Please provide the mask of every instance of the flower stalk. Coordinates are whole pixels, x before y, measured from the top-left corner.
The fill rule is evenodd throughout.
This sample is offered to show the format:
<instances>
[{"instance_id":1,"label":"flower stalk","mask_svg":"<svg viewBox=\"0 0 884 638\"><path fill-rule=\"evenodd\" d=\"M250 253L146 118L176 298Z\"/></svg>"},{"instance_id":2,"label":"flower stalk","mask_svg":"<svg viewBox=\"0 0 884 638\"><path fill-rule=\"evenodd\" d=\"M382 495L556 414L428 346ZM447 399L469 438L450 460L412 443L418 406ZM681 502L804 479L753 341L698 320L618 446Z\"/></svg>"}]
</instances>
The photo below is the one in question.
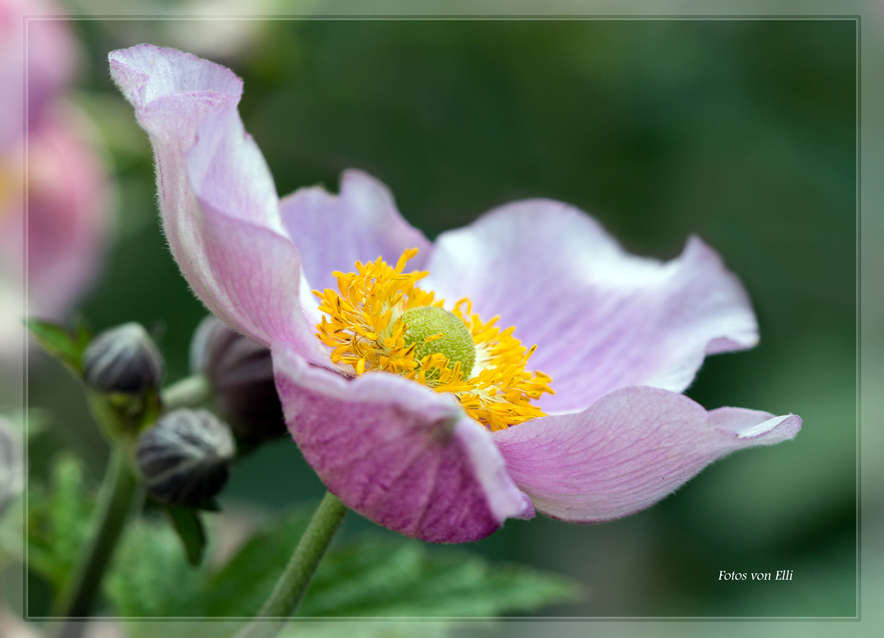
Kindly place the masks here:
<instances>
[{"instance_id":1,"label":"flower stalk","mask_svg":"<svg viewBox=\"0 0 884 638\"><path fill-rule=\"evenodd\" d=\"M161 401L166 412L179 408L187 408L198 407L204 404L210 399L212 390L208 378L200 373L185 378L164 389L161 394Z\"/></svg>"},{"instance_id":2,"label":"flower stalk","mask_svg":"<svg viewBox=\"0 0 884 638\"><path fill-rule=\"evenodd\" d=\"M296 549L274 589L270 597L254 619L237 634L235 638L272 638L279 633L290 616L294 614L303 597L318 566L346 515L348 509L332 492L327 492L301 538Z\"/></svg>"},{"instance_id":3,"label":"flower stalk","mask_svg":"<svg viewBox=\"0 0 884 638\"><path fill-rule=\"evenodd\" d=\"M81 561L74 569L67 585L58 598L52 615L68 618L58 635L64 638L73 638L81 632L83 624L70 620L88 616L97 593L105 570L110 561L127 519L138 494L138 481L123 447L119 444L114 446L99 496L95 517L96 523L96 532L88 548L81 556Z\"/></svg>"},{"instance_id":4,"label":"flower stalk","mask_svg":"<svg viewBox=\"0 0 884 638\"><path fill-rule=\"evenodd\" d=\"M139 499L140 482L130 460L127 439L119 438L113 442L111 454L99 495L95 515L94 535L59 595L53 608L52 616L66 618L57 635L61 638L79 638L86 623L75 621L89 616L105 571L111 560L130 513ZM182 407L199 406L210 398L211 389L207 379L202 374L184 378L161 392L163 407L167 411ZM94 414L107 430L109 413L99 410Z\"/></svg>"}]
</instances>

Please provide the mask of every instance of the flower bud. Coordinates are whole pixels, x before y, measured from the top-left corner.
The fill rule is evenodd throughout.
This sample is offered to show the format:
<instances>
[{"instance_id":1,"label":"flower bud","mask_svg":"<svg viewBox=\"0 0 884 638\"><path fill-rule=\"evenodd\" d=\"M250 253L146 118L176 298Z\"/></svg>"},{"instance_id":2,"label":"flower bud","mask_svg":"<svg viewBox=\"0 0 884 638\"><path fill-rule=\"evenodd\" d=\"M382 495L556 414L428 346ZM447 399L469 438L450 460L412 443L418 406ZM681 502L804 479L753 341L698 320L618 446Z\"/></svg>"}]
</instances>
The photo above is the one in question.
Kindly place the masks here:
<instances>
[{"instance_id":1,"label":"flower bud","mask_svg":"<svg viewBox=\"0 0 884 638\"><path fill-rule=\"evenodd\" d=\"M276 438L287 433L281 405L275 386L271 356L268 349L241 335L213 316L208 316L197 328L191 346L191 368L194 373L203 373L208 377L214 391L215 407L238 435L264 440Z\"/></svg>"},{"instance_id":2,"label":"flower bud","mask_svg":"<svg viewBox=\"0 0 884 638\"><path fill-rule=\"evenodd\" d=\"M8 506L21 491L23 483L23 456L21 442L9 423L4 418L0 416L0 518Z\"/></svg>"},{"instance_id":3,"label":"flower bud","mask_svg":"<svg viewBox=\"0 0 884 638\"><path fill-rule=\"evenodd\" d=\"M165 415L139 437L136 448L136 462L148 491L158 500L166 504L195 507L208 503L222 488L226 482L236 449L233 437L227 426L206 410L179 409Z\"/></svg>"},{"instance_id":4,"label":"flower bud","mask_svg":"<svg viewBox=\"0 0 884 638\"><path fill-rule=\"evenodd\" d=\"M121 325L101 333L90 342L83 354L83 371L86 382L91 386L104 393L140 394L150 388L159 388L164 374L164 362L156 346L144 328L139 324L133 322Z\"/></svg>"}]
</instances>

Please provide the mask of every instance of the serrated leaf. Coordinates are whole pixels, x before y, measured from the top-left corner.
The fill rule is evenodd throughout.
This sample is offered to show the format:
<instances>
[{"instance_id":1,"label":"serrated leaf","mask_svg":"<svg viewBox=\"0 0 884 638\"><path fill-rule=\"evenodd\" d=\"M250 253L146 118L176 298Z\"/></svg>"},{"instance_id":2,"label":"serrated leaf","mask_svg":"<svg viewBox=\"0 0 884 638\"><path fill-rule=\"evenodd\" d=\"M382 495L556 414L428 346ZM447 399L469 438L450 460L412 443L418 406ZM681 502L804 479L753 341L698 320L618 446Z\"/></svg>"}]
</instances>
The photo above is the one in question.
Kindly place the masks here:
<instances>
[{"instance_id":1,"label":"serrated leaf","mask_svg":"<svg viewBox=\"0 0 884 638\"><path fill-rule=\"evenodd\" d=\"M434 616L439 617L492 616L533 611L544 605L574 601L579 595L579 588L573 581L523 566L490 563L480 557L458 550L437 548L404 538L381 539L365 538L332 549L322 562L298 612L298 616L379 616ZM224 569L208 581L205 593L206 611L210 616L253 616L265 602L293 551L308 519L306 515L294 515L268 531L257 534Z\"/></svg>"},{"instance_id":2,"label":"serrated leaf","mask_svg":"<svg viewBox=\"0 0 884 638\"><path fill-rule=\"evenodd\" d=\"M168 525L158 519L140 519L129 527L118 549L104 585L104 592L114 604L120 617L131 617L202 616L202 611L198 606L202 584L205 577L201 570L194 569L188 564L185 550L176 532Z\"/></svg>"},{"instance_id":3,"label":"serrated leaf","mask_svg":"<svg viewBox=\"0 0 884 638\"><path fill-rule=\"evenodd\" d=\"M573 581L524 566L490 563L480 557L458 550L435 548L407 539L368 539L346 546L330 554L321 566L298 612L299 616L459 617L468 616L486 617L529 612L548 604L570 602L579 597L579 587Z\"/></svg>"},{"instance_id":4,"label":"serrated leaf","mask_svg":"<svg viewBox=\"0 0 884 638\"><path fill-rule=\"evenodd\" d=\"M93 336L82 320L74 330L70 329L62 325L51 322L35 319L28 319L26 323L29 330L37 342L47 353L60 359L79 376L82 372L82 360L83 352Z\"/></svg>"},{"instance_id":5,"label":"serrated leaf","mask_svg":"<svg viewBox=\"0 0 884 638\"><path fill-rule=\"evenodd\" d=\"M189 564L195 567L201 563L207 540L205 529L198 512L190 508L169 506L165 509L173 528L183 544Z\"/></svg>"},{"instance_id":6,"label":"serrated leaf","mask_svg":"<svg viewBox=\"0 0 884 638\"><path fill-rule=\"evenodd\" d=\"M88 539L91 516L93 508L93 498L86 489L82 462L73 457L63 456L56 462L49 486L32 485L29 490L28 521L28 567L39 573L58 589L62 586L81 549Z\"/></svg>"},{"instance_id":7,"label":"serrated leaf","mask_svg":"<svg viewBox=\"0 0 884 638\"><path fill-rule=\"evenodd\" d=\"M496 564L461 550L434 547L405 538L382 538L366 537L333 548L321 564L297 616L342 617L488 617L533 611L544 605L572 601L579 596L579 588L573 581L523 566ZM114 575L106 590L122 616L252 617L265 604L310 518L309 513L294 512L253 535L224 567L214 573L188 566L180 540L169 546L175 535L168 527L162 533L166 540L133 534L114 566ZM323 634L319 626L294 624L295 635Z\"/></svg>"}]
</instances>

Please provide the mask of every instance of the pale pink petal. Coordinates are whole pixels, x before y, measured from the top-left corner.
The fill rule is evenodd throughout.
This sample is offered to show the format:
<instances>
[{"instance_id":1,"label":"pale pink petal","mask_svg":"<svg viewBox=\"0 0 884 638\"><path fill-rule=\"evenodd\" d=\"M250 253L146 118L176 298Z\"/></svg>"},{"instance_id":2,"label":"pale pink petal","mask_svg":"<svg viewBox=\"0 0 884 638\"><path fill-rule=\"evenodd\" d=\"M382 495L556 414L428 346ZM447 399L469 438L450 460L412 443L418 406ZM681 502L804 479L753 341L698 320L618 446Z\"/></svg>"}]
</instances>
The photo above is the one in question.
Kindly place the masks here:
<instances>
[{"instance_id":1,"label":"pale pink petal","mask_svg":"<svg viewBox=\"0 0 884 638\"><path fill-rule=\"evenodd\" d=\"M530 496L537 510L552 517L568 521L590 523L623 517L647 507L668 495L712 462L737 450L754 446L775 444L795 437L801 426L801 418L795 415L775 416L764 412L732 408L709 411L683 395L648 387L629 387L612 392L583 412L544 417L492 434L505 459L510 476L520 488Z\"/></svg>"},{"instance_id":2,"label":"pale pink petal","mask_svg":"<svg viewBox=\"0 0 884 638\"><path fill-rule=\"evenodd\" d=\"M201 208L204 217L203 246L206 263L217 287L213 299L217 306L211 305L204 299L210 310L227 323L255 341L265 344L271 339L285 340L312 362L331 367L329 356L315 335L316 320L309 319L302 311L298 296L300 287L298 275L300 267L297 252L289 240L264 227L245 222L219 212L207 203L202 203Z\"/></svg>"},{"instance_id":3,"label":"pale pink petal","mask_svg":"<svg viewBox=\"0 0 884 638\"><path fill-rule=\"evenodd\" d=\"M41 0L0 0L0 102L0 152L9 151L21 142L25 133L25 123L30 130L41 125L52 104L70 82L77 66L79 50L65 20L33 19L58 13L58 8L52 3ZM27 96L23 93L27 86Z\"/></svg>"},{"instance_id":4,"label":"pale pink petal","mask_svg":"<svg viewBox=\"0 0 884 638\"><path fill-rule=\"evenodd\" d=\"M274 344L272 351L277 388L290 431L306 459L326 485L347 506L379 524L409 536L433 542L455 543L477 540L497 530L507 517L533 517L531 502L511 481L489 433L465 414L453 396L437 393L419 384L387 373L371 373L352 379L309 365L287 344Z\"/></svg>"},{"instance_id":5,"label":"pale pink petal","mask_svg":"<svg viewBox=\"0 0 884 638\"><path fill-rule=\"evenodd\" d=\"M499 314L501 327L515 326L515 336L528 345L539 345L528 366L551 375L556 394L540 402L547 411L570 411L583 408L614 389L635 385L648 385L680 392L691 383L706 354L751 347L757 343L757 324L746 293L737 278L726 270L719 256L696 237L691 237L681 256L667 263L629 255L590 216L562 203L546 200L529 200L500 207L465 228L443 233L436 242L425 285L450 301L466 296L473 300L473 309L486 319Z\"/></svg>"},{"instance_id":6,"label":"pale pink petal","mask_svg":"<svg viewBox=\"0 0 884 638\"><path fill-rule=\"evenodd\" d=\"M46 117L42 125L28 134L28 200L27 221L29 303L34 314L46 318L60 319L94 282L98 275L111 222L108 206L108 179L102 162L83 130L85 124L69 113L59 110Z\"/></svg>"},{"instance_id":7,"label":"pale pink petal","mask_svg":"<svg viewBox=\"0 0 884 638\"><path fill-rule=\"evenodd\" d=\"M77 43L70 30L71 24L63 19L30 19L27 23L27 113L29 130L42 125L54 101L62 93L73 78L78 65L80 52ZM30 16L34 16L38 13L53 14L59 9L52 3L35 0L26 0L24 10ZM4 102L11 98L11 95L4 94ZM20 21L16 28L22 26Z\"/></svg>"},{"instance_id":8,"label":"pale pink petal","mask_svg":"<svg viewBox=\"0 0 884 638\"><path fill-rule=\"evenodd\" d=\"M109 54L112 77L135 108L139 123L149 133L157 162L157 177L164 229L174 256L195 293L215 315L250 338L265 345L282 338L298 346L303 355L315 361L328 361L314 335L314 316L305 316L300 304L302 277L298 252L282 224L273 179L254 140L244 130L236 108L242 92L242 82L227 68L175 50L142 45Z\"/></svg>"},{"instance_id":9,"label":"pale pink petal","mask_svg":"<svg viewBox=\"0 0 884 638\"><path fill-rule=\"evenodd\" d=\"M354 264L358 260L364 263L382 257L388 263L395 264L405 249L418 248L420 252L408 263L408 271L420 270L429 257L431 245L421 232L410 225L398 212L391 193L384 184L362 171L348 170L342 175L339 195L332 195L319 186L300 189L282 200L280 205L282 217L291 237L298 246L306 278L314 289L337 289L336 279L332 276L333 271L354 272Z\"/></svg>"}]
</instances>

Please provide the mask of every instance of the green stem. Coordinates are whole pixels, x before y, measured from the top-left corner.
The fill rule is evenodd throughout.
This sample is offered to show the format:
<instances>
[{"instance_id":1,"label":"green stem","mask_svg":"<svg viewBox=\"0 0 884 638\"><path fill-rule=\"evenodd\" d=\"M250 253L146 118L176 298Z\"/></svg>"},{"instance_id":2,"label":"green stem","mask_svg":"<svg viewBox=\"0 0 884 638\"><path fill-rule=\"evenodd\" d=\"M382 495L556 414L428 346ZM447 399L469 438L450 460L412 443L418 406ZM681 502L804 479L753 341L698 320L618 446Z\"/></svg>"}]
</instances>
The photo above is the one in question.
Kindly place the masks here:
<instances>
[{"instance_id":1,"label":"green stem","mask_svg":"<svg viewBox=\"0 0 884 638\"><path fill-rule=\"evenodd\" d=\"M164 409L168 411L185 407L196 407L205 403L210 399L212 391L208 378L204 375L198 374L187 377L164 389L161 393L161 398Z\"/></svg>"},{"instance_id":2,"label":"green stem","mask_svg":"<svg viewBox=\"0 0 884 638\"><path fill-rule=\"evenodd\" d=\"M138 482L122 445L115 445L112 451L100 493L95 515L96 531L91 543L83 554L58 598L52 615L69 618L82 618L88 616L100 585L103 574L110 560L138 493ZM78 635L83 623L65 622L60 635L65 637Z\"/></svg>"},{"instance_id":3,"label":"green stem","mask_svg":"<svg viewBox=\"0 0 884 638\"><path fill-rule=\"evenodd\" d=\"M72 620L89 616L95 598L99 590L104 573L111 559L139 491L139 481L127 457L126 442L117 442L113 446L111 455L100 492L95 514L94 536L72 571L70 576L59 595L53 608L53 616L66 618L57 635L61 638L79 638L86 623ZM194 407L206 403L211 396L211 386L205 375L194 375L176 383L161 392L162 405L167 412L182 407ZM113 432L114 414L100 408L105 408L104 397L100 396L96 401L96 417L108 431Z\"/></svg>"},{"instance_id":4,"label":"green stem","mask_svg":"<svg viewBox=\"0 0 884 638\"><path fill-rule=\"evenodd\" d=\"M294 613L306 592L310 582L334 535L341 525L348 510L335 495L327 492L313 516L296 549L268 600L255 618L237 634L236 638L272 638L278 634L289 617ZM262 621L266 618L275 620L271 621Z\"/></svg>"}]
</instances>

